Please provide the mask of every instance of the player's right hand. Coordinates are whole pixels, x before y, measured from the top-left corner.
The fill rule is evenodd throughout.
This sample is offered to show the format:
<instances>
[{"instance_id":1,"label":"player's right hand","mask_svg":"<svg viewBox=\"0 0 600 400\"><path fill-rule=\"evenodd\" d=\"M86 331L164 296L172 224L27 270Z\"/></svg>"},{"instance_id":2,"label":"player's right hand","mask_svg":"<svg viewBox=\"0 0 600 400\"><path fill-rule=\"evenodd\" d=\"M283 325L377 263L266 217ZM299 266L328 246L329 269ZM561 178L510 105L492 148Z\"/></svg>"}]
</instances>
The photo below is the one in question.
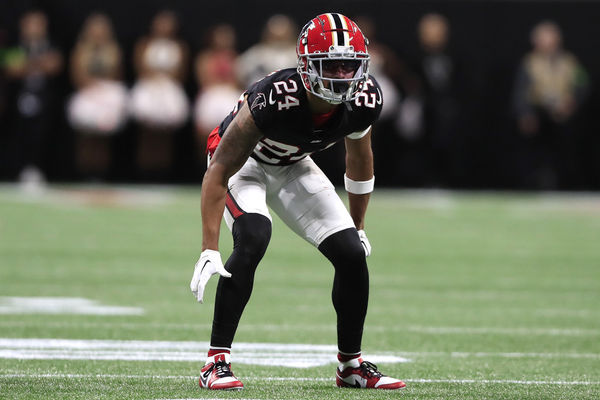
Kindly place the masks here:
<instances>
[{"instance_id":1,"label":"player's right hand","mask_svg":"<svg viewBox=\"0 0 600 400\"><path fill-rule=\"evenodd\" d=\"M365 252L366 257L370 256L372 249L371 245L368 239L364 230L358 230L358 232L359 238Z\"/></svg>"},{"instance_id":2,"label":"player's right hand","mask_svg":"<svg viewBox=\"0 0 600 400\"><path fill-rule=\"evenodd\" d=\"M198 302L203 303L203 296L206 285L211 276L217 273L222 276L230 279L232 275L224 268L219 251L213 250L209 250L207 249L202 252L200 257L195 266L193 277L190 284L190 288L193 294L196 298Z\"/></svg>"}]
</instances>

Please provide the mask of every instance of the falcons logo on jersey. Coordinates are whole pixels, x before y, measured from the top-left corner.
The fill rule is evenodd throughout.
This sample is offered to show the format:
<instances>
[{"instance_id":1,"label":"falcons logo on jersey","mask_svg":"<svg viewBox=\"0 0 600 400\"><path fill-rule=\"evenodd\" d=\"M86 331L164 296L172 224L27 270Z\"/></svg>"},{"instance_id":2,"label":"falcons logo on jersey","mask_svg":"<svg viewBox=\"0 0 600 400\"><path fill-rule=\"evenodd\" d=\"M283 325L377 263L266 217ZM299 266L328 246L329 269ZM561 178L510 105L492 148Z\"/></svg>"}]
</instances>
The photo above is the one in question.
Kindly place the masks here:
<instances>
[{"instance_id":1,"label":"falcons logo on jersey","mask_svg":"<svg viewBox=\"0 0 600 400\"><path fill-rule=\"evenodd\" d=\"M251 110L253 110L257 108L260 110L267 106L265 94L261 93L258 93L257 97L253 101L251 106Z\"/></svg>"}]
</instances>

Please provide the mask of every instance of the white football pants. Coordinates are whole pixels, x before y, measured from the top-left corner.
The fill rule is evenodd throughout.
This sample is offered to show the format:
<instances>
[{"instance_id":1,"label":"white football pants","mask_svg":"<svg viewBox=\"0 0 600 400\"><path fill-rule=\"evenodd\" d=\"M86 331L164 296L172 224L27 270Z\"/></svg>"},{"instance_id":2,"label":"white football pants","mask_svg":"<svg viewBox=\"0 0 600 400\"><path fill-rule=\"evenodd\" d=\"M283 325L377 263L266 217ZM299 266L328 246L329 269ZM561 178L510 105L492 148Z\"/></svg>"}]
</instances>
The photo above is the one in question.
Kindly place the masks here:
<instances>
[{"instance_id":1,"label":"white football pants","mask_svg":"<svg viewBox=\"0 0 600 400\"><path fill-rule=\"evenodd\" d=\"M345 229L354 227L354 222L331 182L309 156L295 163L285 166L274 166L258 162L250 157L240 170L229 179L227 204L224 215L227 225L231 231L236 217L243 213L258 213L272 220L267 205L295 232L310 243L317 247L330 235Z\"/></svg>"}]
</instances>

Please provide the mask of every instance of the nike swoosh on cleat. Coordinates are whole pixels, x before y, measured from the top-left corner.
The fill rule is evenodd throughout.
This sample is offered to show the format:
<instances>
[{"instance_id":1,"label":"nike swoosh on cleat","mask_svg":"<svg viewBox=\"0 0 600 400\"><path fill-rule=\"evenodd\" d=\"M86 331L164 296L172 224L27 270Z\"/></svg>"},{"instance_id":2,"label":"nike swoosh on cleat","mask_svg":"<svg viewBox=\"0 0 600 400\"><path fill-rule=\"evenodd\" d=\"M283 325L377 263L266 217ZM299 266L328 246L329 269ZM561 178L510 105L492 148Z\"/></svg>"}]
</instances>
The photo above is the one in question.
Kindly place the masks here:
<instances>
[{"instance_id":1,"label":"nike swoosh on cleat","mask_svg":"<svg viewBox=\"0 0 600 400\"><path fill-rule=\"evenodd\" d=\"M340 376L338 372L336 372L336 377L349 387L358 388L362 388L367 386L362 386L361 382L357 379L355 378L353 379L353 383L351 383L346 380L348 377L345 379Z\"/></svg>"},{"instance_id":2,"label":"nike swoosh on cleat","mask_svg":"<svg viewBox=\"0 0 600 400\"><path fill-rule=\"evenodd\" d=\"M208 386L208 379L210 374L202 374L202 372L200 376L201 386L207 388Z\"/></svg>"}]
</instances>

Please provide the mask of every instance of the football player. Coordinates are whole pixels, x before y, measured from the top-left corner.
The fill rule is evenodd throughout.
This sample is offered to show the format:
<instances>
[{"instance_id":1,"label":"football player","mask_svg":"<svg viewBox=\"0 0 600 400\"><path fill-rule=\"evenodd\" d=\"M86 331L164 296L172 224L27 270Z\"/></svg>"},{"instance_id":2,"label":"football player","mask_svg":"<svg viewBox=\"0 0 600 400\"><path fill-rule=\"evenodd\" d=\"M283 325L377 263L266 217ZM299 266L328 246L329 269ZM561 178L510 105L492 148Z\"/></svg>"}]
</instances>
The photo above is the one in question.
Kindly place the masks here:
<instances>
[{"instance_id":1,"label":"football player","mask_svg":"<svg viewBox=\"0 0 600 400\"><path fill-rule=\"evenodd\" d=\"M202 226L202 249L190 286L198 301L202 302L206 284L212 275L219 274L210 347L207 361L201 372L200 387L211 389L242 389L244 384L234 376L231 368L230 351L239 320L251 294L255 271L268 245L271 234L271 217L267 205L295 232L316 247L335 267L332 298L337 315L338 357L339 365L336 372L336 386L387 389L398 389L406 386L402 381L381 374L375 365L361 358L361 342L367 307L369 286L366 258L372 250L364 230L366 209L374 184L373 159L371 147L371 127L378 117L382 106L382 93L376 80L368 75L369 61L367 40L354 22L340 13L327 13L315 17L302 29L297 44L298 66L277 71L250 86L240 99L236 107L210 135L208 141L209 165L202 184L201 204ZM346 147L345 187L349 195L349 212L329 180L310 158L310 154L325 149L343 139ZM223 214L234 240L234 250L223 266L218 245L220 223Z\"/></svg>"}]
</instances>

